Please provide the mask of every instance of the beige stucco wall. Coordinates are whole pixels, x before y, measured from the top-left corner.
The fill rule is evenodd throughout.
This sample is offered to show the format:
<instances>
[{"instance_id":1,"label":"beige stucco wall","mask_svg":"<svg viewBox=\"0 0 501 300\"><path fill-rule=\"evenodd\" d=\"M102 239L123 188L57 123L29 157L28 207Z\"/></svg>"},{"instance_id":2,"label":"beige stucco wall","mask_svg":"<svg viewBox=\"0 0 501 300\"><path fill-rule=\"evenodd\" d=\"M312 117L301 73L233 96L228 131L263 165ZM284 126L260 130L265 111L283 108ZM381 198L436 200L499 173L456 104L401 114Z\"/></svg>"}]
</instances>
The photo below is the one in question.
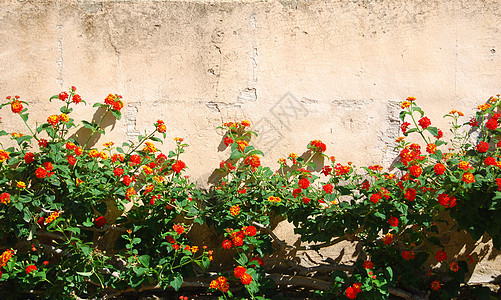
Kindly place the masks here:
<instances>
[{"instance_id":1,"label":"beige stucco wall","mask_svg":"<svg viewBox=\"0 0 501 300\"><path fill-rule=\"evenodd\" d=\"M262 135L255 142L267 153L263 163L272 167L278 158L292 152L302 153L310 140L319 139L327 143L328 155L335 155L340 162L352 161L357 165L380 163L388 166L394 157L391 149L393 140L398 136L398 101L414 95L436 126L446 127L442 115L454 108L470 114L475 106L501 91L501 38L500 29L501 1L414 0L252 1L4 1L0 2L0 97L18 94L30 103L33 121L44 121L49 114L57 112L58 105L48 105L48 97L74 85L90 105L78 107L76 118L93 118L92 104L103 100L109 92L122 94L126 103L123 119L107 127L108 133L99 143L133 139L160 118L167 123L169 140L160 148L167 149L173 146L172 136L184 137L190 145L184 158L189 167L188 174L204 185L212 171L229 153L218 150L222 133L215 128L223 122L248 119ZM21 123L5 108L0 113L2 129L10 132L19 130ZM490 281L500 268L495 267L472 281ZM494 262L489 260L486 268Z\"/></svg>"}]
</instances>

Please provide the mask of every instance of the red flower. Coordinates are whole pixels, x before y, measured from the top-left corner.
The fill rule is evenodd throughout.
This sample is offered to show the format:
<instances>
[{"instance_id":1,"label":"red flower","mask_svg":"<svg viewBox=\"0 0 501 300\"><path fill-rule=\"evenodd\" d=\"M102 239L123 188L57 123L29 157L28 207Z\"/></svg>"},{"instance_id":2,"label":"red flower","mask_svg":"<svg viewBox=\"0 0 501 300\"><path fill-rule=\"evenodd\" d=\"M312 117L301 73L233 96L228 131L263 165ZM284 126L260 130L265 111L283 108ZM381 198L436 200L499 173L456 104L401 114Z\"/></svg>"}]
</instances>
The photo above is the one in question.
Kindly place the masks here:
<instances>
[{"instance_id":1,"label":"red flower","mask_svg":"<svg viewBox=\"0 0 501 300\"><path fill-rule=\"evenodd\" d=\"M408 127L408 126L412 125L408 122L405 122L401 124L401 130L403 133L405 135L407 131Z\"/></svg>"},{"instance_id":2,"label":"red flower","mask_svg":"<svg viewBox=\"0 0 501 300\"><path fill-rule=\"evenodd\" d=\"M122 176L124 172L125 171L121 168L117 168L113 170L114 175L117 176Z\"/></svg>"},{"instance_id":3,"label":"red flower","mask_svg":"<svg viewBox=\"0 0 501 300\"><path fill-rule=\"evenodd\" d=\"M366 260L365 262L364 260L363 267L366 269L373 269L374 265L373 262L369 261L371 260Z\"/></svg>"},{"instance_id":4,"label":"red flower","mask_svg":"<svg viewBox=\"0 0 501 300\"><path fill-rule=\"evenodd\" d=\"M485 125L488 129L493 130L497 129L498 123L497 119L493 118L492 118L488 120Z\"/></svg>"},{"instance_id":5,"label":"red flower","mask_svg":"<svg viewBox=\"0 0 501 300\"><path fill-rule=\"evenodd\" d=\"M362 189L366 190L367 192L370 188L370 184L369 181L365 180L362 184Z\"/></svg>"},{"instance_id":6,"label":"red flower","mask_svg":"<svg viewBox=\"0 0 501 300\"><path fill-rule=\"evenodd\" d=\"M245 267L241 266L236 266L234 270L234 274L237 279L241 277L245 272L246 274L247 269Z\"/></svg>"},{"instance_id":7,"label":"red flower","mask_svg":"<svg viewBox=\"0 0 501 300\"><path fill-rule=\"evenodd\" d=\"M304 195L302 200L304 204L306 204L310 203L311 199L305 196ZM500 185L501 183L501 178L500 180ZM501 191L501 186L500 189Z\"/></svg>"},{"instance_id":8,"label":"red flower","mask_svg":"<svg viewBox=\"0 0 501 300\"><path fill-rule=\"evenodd\" d=\"M468 184L475 182L475 178L473 174L467 172L463 174L462 181Z\"/></svg>"},{"instance_id":9,"label":"red flower","mask_svg":"<svg viewBox=\"0 0 501 300\"><path fill-rule=\"evenodd\" d=\"M443 133L441 129L436 130L438 131L437 135L433 136L437 139L439 139L443 137Z\"/></svg>"},{"instance_id":10,"label":"red flower","mask_svg":"<svg viewBox=\"0 0 501 300\"><path fill-rule=\"evenodd\" d=\"M185 229L183 226L175 224L174 226L173 224L173 230L176 231L177 234L180 235L183 233L184 233Z\"/></svg>"},{"instance_id":11,"label":"red flower","mask_svg":"<svg viewBox=\"0 0 501 300\"><path fill-rule=\"evenodd\" d=\"M419 125L424 129L425 129L431 125L431 122L428 117L424 116L426 117L421 118L418 122Z\"/></svg>"},{"instance_id":12,"label":"red flower","mask_svg":"<svg viewBox=\"0 0 501 300\"><path fill-rule=\"evenodd\" d=\"M185 167L186 165L183 161L179 160L177 160L172 166L172 171L176 173L180 173Z\"/></svg>"},{"instance_id":13,"label":"red flower","mask_svg":"<svg viewBox=\"0 0 501 300\"><path fill-rule=\"evenodd\" d=\"M257 233L257 229L253 226L248 226L244 228L244 234L247 236L255 236Z\"/></svg>"},{"instance_id":14,"label":"red flower","mask_svg":"<svg viewBox=\"0 0 501 300\"><path fill-rule=\"evenodd\" d=\"M140 164L141 162L141 157L138 155L134 155L136 154L132 155L131 154L129 161L129 165L133 166L136 165Z\"/></svg>"},{"instance_id":15,"label":"red flower","mask_svg":"<svg viewBox=\"0 0 501 300\"><path fill-rule=\"evenodd\" d=\"M412 165L409 169L409 173L413 176L417 178L418 177L422 174L422 168L418 165Z\"/></svg>"},{"instance_id":16,"label":"red flower","mask_svg":"<svg viewBox=\"0 0 501 300\"><path fill-rule=\"evenodd\" d=\"M294 198L295 198L301 194L302 193L302 189L301 188L297 188L295 189L294 189L292 193Z\"/></svg>"},{"instance_id":17,"label":"red flower","mask_svg":"<svg viewBox=\"0 0 501 300\"><path fill-rule=\"evenodd\" d=\"M478 125L478 121L475 119L477 118L473 118L469 121L469 125L472 127L477 127Z\"/></svg>"},{"instance_id":18,"label":"red flower","mask_svg":"<svg viewBox=\"0 0 501 300\"><path fill-rule=\"evenodd\" d=\"M232 242L236 247L244 245L243 244L243 238L244 238L243 234L239 233L237 234L232 238Z\"/></svg>"},{"instance_id":19,"label":"red flower","mask_svg":"<svg viewBox=\"0 0 501 300\"><path fill-rule=\"evenodd\" d=\"M72 101L73 103L77 104L81 102L82 100L80 95L76 94L74 96L73 94Z\"/></svg>"},{"instance_id":20,"label":"red flower","mask_svg":"<svg viewBox=\"0 0 501 300\"><path fill-rule=\"evenodd\" d=\"M21 102L17 100L13 100L11 104L11 109L13 113L19 113L23 110L23 106Z\"/></svg>"},{"instance_id":21,"label":"red flower","mask_svg":"<svg viewBox=\"0 0 501 300\"><path fill-rule=\"evenodd\" d=\"M223 249L229 249L232 247L232 243L231 240L227 239L223 241L222 246Z\"/></svg>"},{"instance_id":22,"label":"red flower","mask_svg":"<svg viewBox=\"0 0 501 300\"><path fill-rule=\"evenodd\" d=\"M435 256L438 262L441 262L447 259L447 255L445 251L441 250L437 252Z\"/></svg>"},{"instance_id":23,"label":"red flower","mask_svg":"<svg viewBox=\"0 0 501 300\"><path fill-rule=\"evenodd\" d=\"M43 263L46 267L49 263L48 261L43 261Z\"/></svg>"},{"instance_id":24,"label":"red flower","mask_svg":"<svg viewBox=\"0 0 501 300\"><path fill-rule=\"evenodd\" d=\"M68 93L63 91L64 92L59 93L58 98L63 101L67 100L68 98Z\"/></svg>"},{"instance_id":25,"label":"red flower","mask_svg":"<svg viewBox=\"0 0 501 300\"><path fill-rule=\"evenodd\" d=\"M408 188L405 193L404 196L408 201L414 201L416 198L416 190L413 188Z\"/></svg>"},{"instance_id":26,"label":"red flower","mask_svg":"<svg viewBox=\"0 0 501 300\"><path fill-rule=\"evenodd\" d=\"M355 299L357 297L358 291L354 288L350 286L350 287L347 288L345 292L346 297L350 299Z\"/></svg>"},{"instance_id":27,"label":"red flower","mask_svg":"<svg viewBox=\"0 0 501 300\"><path fill-rule=\"evenodd\" d=\"M327 193L327 194L331 194L333 191L333 185L331 184L327 184L323 186L323 191Z\"/></svg>"},{"instance_id":28,"label":"red flower","mask_svg":"<svg viewBox=\"0 0 501 300\"><path fill-rule=\"evenodd\" d=\"M133 180L129 177L131 176L125 175L122 180L124 184L124 185L129 186L132 181Z\"/></svg>"},{"instance_id":29,"label":"red flower","mask_svg":"<svg viewBox=\"0 0 501 300\"><path fill-rule=\"evenodd\" d=\"M444 165L440 163L438 163L434 166L434 170L437 175L442 175L445 173L445 169L446 170Z\"/></svg>"},{"instance_id":30,"label":"red flower","mask_svg":"<svg viewBox=\"0 0 501 300\"><path fill-rule=\"evenodd\" d=\"M101 228L106 224L107 224L107 220L103 216L99 216L99 217L95 219L94 223L96 227Z\"/></svg>"},{"instance_id":31,"label":"red flower","mask_svg":"<svg viewBox=\"0 0 501 300\"><path fill-rule=\"evenodd\" d=\"M224 144L227 146L228 146L234 142L233 139L227 136L226 136L224 140Z\"/></svg>"},{"instance_id":32,"label":"red flower","mask_svg":"<svg viewBox=\"0 0 501 300\"><path fill-rule=\"evenodd\" d=\"M67 159L68 163L71 165L75 165L76 163L76 158L72 156L68 156Z\"/></svg>"},{"instance_id":33,"label":"red flower","mask_svg":"<svg viewBox=\"0 0 501 300\"><path fill-rule=\"evenodd\" d=\"M47 172L44 168L40 167L39 166L35 172L36 177L40 179L43 178L45 178L47 176Z\"/></svg>"},{"instance_id":34,"label":"red flower","mask_svg":"<svg viewBox=\"0 0 501 300\"><path fill-rule=\"evenodd\" d=\"M441 288L441 284L440 281L436 280L431 283L431 288L436 291L440 289Z\"/></svg>"},{"instance_id":35,"label":"red flower","mask_svg":"<svg viewBox=\"0 0 501 300\"><path fill-rule=\"evenodd\" d=\"M478 152L483 153L487 152L489 149L489 144L486 142L481 141L476 147L476 148Z\"/></svg>"},{"instance_id":36,"label":"red flower","mask_svg":"<svg viewBox=\"0 0 501 300\"><path fill-rule=\"evenodd\" d=\"M314 140L309 143L308 148L315 152L322 153L326 151L326 145L322 142L318 140Z\"/></svg>"},{"instance_id":37,"label":"red flower","mask_svg":"<svg viewBox=\"0 0 501 300\"><path fill-rule=\"evenodd\" d=\"M260 166L260 158L256 155L252 155L246 158L245 157L244 164L247 165L248 165L252 167L252 169L254 169Z\"/></svg>"},{"instance_id":38,"label":"red flower","mask_svg":"<svg viewBox=\"0 0 501 300\"><path fill-rule=\"evenodd\" d=\"M497 164L497 162L495 158L490 156L488 157L484 160L484 164L487 166L496 166Z\"/></svg>"},{"instance_id":39,"label":"red flower","mask_svg":"<svg viewBox=\"0 0 501 300\"><path fill-rule=\"evenodd\" d=\"M391 233L388 233L383 237L383 241L385 245L387 245L391 243L393 239L393 235Z\"/></svg>"},{"instance_id":40,"label":"red flower","mask_svg":"<svg viewBox=\"0 0 501 300\"><path fill-rule=\"evenodd\" d=\"M437 149L436 145L431 143L429 144L427 144L427 146L426 151L431 154L435 154Z\"/></svg>"},{"instance_id":41,"label":"red flower","mask_svg":"<svg viewBox=\"0 0 501 300\"><path fill-rule=\"evenodd\" d=\"M9 193L3 192L5 193L0 194L0 202L6 205L7 204L11 201L10 200L11 195Z\"/></svg>"},{"instance_id":42,"label":"red flower","mask_svg":"<svg viewBox=\"0 0 501 300\"><path fill-rule=\"evenodd\" d=\"M370 201L376 204L377 203L382 199L382 196L379 194L372 194L370 197Z\"/></svg>"},{"instance_id":43,"label":"red flower","mask_svg":"<svg viewBox=\"0 0 501 300\"><path fill-rule=\"evenodd\" d=\"M51 162L44 162L43 165L46 170L49 171L53 170L53 166Z\"/></svg>"},{"instance_id":44,"label":"red flower","mask_svg":"<svg viewBox=\"0 0 501 300\"><path fill-rule=\"evenodd\" d=\"M49 142L45 139L40 139L38 142L39 147L46 148L48 143Z\"/></svg>"},{"instance_id":45,"label":"red flower","mask_svg":"<svg viewBox=\"0 0 501 300\"><path fill-rule=\"evenodd\" d=\"M27 152L24 156L25 163L29 164L33 162L34 160L35 154L31 153L32 152Z\"/></svg>"},{"instance_id":46,"label":"red flower","mask_svg":"<svg viewBox=\"0 0 501 300\"><path fill-rule=\"evenodd\" d=\"M251 283L252 281L252 276L247 273L245 273L241 275L240 280L242 284L247 285Z\"/></svg>"},{"instance_id":47,"label":"red flower","mask_svg":"<svg viewBox=\"0 0 501 300\"><path fill-rule=\"evenodd\" d=\"M309 187L310 183L308 179L307 178L303 178L299 180L298 184L301 189L305 189Z\"/></svg>"},{"instance_id":48,"label":"red flower","mask_svg":"<svg viewBox=\"0 0 501 300\"><path fill-rule=\"evenodd\" d=\"M402 252L402 255L401 253L403 259L407 260L411 260L415 258L415 254L414 251L412 251L406 250Z\"/></svg>"},{"instance_id":49,"label":"red flower","mask_svg":"<svg viewBox=\"0 0 501 300\"><path fill-rule=\"evenodd\" d=\"M264 261L262 259L255 257L251 259L250 262L251 264L254 260L255 261L260 265L258 266L264 266Z\"/></svg>"},{"instance_id":50,"label":"red flower","mask_svg":"<svg viewBox=\"0 0 501 300\"><path fill-rule=\"evenodd\" d=\"M27 274L33 271L36 271L37 269L38 268L34 265L30 265L26 267L26 272Z\"/></svg>"},{"instance_id":51,"label":"red flower","mask_svg":"<svg viewBox=\"0 0 501 300\"><path fill-rule=\"evenodd\" d=\"M332 171L333 170L332 167L331 167L327 165L323 167L321 171L321 172L324 176L328 176Z\"/></svg>"},{"instance_id":52,"label":"red flower","mask_svg":"<svg viewBox=\"0 0 501 300\"><path fill-rule=\"evenodd\" d=\"M450 270L454 272L457 272L460 268L457 262L451 262L450 265Z\"/></svg>"},{"instance_id":53,"label":"red flower","mask_svg":"<svg viewBox=\"0 0 501 300\"><path fill-rule=\"evenodd\" d=\"M398 218L391 216L389 220L388 219L388 224L393 227L397 227L399 222Z\"/></svg>"}]
</instances>

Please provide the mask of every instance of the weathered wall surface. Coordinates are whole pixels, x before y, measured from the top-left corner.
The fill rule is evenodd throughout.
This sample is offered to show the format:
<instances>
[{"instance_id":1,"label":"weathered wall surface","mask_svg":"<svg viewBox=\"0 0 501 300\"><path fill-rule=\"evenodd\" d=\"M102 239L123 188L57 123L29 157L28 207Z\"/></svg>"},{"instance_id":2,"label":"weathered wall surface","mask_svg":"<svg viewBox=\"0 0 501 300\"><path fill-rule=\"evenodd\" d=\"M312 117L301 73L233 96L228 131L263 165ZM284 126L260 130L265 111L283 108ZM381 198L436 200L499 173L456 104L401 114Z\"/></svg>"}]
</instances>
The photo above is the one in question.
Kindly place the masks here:
<instances>
[{"instance_id":1,"label":"weathered wall surface","mask_svg":"<svg viewBox=\"0 0 501 300\"><path fill-rule=\"evenodd\" d=\"M58 105L48 105L48 97L74 85L89 104L102 101L109 92L122 94L126 103L124 119L107 125L108 134L98 143L133 139L160 118L166 122L169 138L183 136L190 145L184 159L190 168L188 173L202 184L228 153L218 150L222 135L215 128L223 122L248 119L262 135L255 142L267 154L263 163L272 166L278 158L293 152L302 153L310 139L320 139L327 144L329 155L335 155L340 162L352 161L359 165L379 163L388 166L394 157L392 142L398 135L398 101L414 95L435 124L446 127L442 115L454 108L470 114L473 107L501 91L501 39L500 28L501 2L494 0L475 1L439 0L232 1L6 1L0 2L0 96L20 94L31 105L32 119L42 121L57 110ZM19 130L21 123L5 109L1 113L3 129L10 132ZM477 275L472 281L489 281L500 273L499 268ZM78 108L76 115L89 120L95 111L88 105ZM484 268L494 263L491 255ZM174 145L170 138L164 148Z\"/></svg>"}]
</instances>

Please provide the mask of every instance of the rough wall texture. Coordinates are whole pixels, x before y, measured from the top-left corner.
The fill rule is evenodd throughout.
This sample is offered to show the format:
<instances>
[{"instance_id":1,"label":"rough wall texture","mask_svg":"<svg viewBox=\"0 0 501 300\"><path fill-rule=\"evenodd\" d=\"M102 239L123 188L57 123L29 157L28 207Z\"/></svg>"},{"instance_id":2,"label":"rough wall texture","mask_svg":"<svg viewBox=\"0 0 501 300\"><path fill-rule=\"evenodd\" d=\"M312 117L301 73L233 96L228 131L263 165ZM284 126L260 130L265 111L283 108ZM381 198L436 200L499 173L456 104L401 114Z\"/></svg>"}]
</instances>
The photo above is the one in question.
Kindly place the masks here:
<instances>
[{"instance_id":1,"label":"rough wall texture","mask_svg":"<svg viewBox=\"0 0 501 300\"><path fill-rule=\"evenodd\" d=\"M328 152L342 162L353 161L358 165L379 163L388 166L394 157L392 142L398 135L398 100L414 95L436 125L446 127L442 115L454 108L470 114L473 107L501 91L500 55L501 2L494 0L351 0L309 1L5 1L0 2L0 60L3 70L0 74L0 96L21 94L31 105L32 119L43 120L58 107L46 104L48 97L74 85L89 104L102 101L109 92L122 94L126 102L125 119L107 125L108 134L101 141L134 139L157 119L164 119L171 137L182 136L191 145L185 157L190 175L204 185L212 171L229 153L218 150L222 134L215 129L221 122L249 119L261 134L256 144L267 153L263 163L271 166L280 157L292 152L302 153L310 139L320 139L327 144ZM490 254L478 266L472 281L490 281L499 274L501 260ZM0 111L3 129L10 132L19 130L21 123L5 111ZM88 105L79 109L80 117L90 119L95 111ZM290 226L285 226L281 233L290 237ZM172 147L174 143L170 139L164 147Z\"/></svg>"}]
</instances>

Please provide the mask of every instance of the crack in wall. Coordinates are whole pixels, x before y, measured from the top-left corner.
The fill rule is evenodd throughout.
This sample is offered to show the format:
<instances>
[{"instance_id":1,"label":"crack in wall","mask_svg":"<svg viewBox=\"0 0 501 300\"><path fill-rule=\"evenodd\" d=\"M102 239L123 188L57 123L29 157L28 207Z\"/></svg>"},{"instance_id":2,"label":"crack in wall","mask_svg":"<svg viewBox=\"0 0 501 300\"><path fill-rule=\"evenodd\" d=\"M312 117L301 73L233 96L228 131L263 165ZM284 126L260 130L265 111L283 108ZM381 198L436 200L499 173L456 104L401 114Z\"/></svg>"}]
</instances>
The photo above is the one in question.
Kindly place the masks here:
<instances>
[{"instance_id":1,"label":"crack in wall","mask_svg":"<svg viewBox=\"0 0 501 300\"><path fill-rule=\"evenodd\" d=\"M63 56L63 47L62 38L59 33L58 35L57 46L57 50L59 55L56 61L56 65L58 72L58 76L56 79L56 84L57 84L61 87L63 87L64 82L63 77L64 61ZM58 25L57 24L56 29L58 29L58 33L63 27L63 25Z\"/></svg>"}]
</instances>

